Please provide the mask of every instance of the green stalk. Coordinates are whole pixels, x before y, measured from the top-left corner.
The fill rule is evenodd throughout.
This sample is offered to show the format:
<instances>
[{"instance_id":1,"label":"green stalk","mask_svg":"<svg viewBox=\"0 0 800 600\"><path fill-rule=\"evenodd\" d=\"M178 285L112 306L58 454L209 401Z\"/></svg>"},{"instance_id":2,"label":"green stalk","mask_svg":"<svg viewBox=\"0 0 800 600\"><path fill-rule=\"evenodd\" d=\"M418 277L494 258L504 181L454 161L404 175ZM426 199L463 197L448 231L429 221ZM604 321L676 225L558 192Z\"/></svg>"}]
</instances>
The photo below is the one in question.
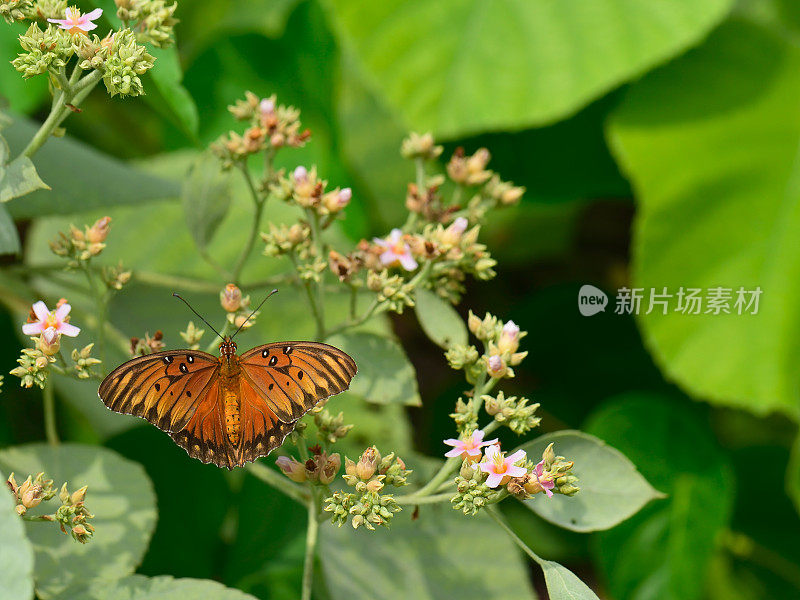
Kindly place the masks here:
<instances>
[{"instance_id":1,"label":"green stalk","mask_svg":"<svg viewBox=\"0 0 800 600\"><path fill-rule=\"evenodd\" d=\"M56 423L54 389L51 377L48 377L43 392L44 416L44 421L46 437L50 445L57 446L59 442Z\"/></svg>"},{"instance_id":2,"label":"green stalk","mask_svg":"<svg viewBox=\"0 0 800 600\"><path fill-rule=\"evenodd\" d=\"M317 493L313 492L312 500L308 505L308 520L302 585L301 600L311 600L313 583L314 561L319 529L318 514L319 511Z\"/></svg>"},{"instance_id":3,"label":"green stalk","mask_svg":"<svg viewBox=\"0 0 800 600\"><path fill-rule=\"evenodd\" d=\"M301 504L306 505L310 502L307 491L301 486L291 481L283 475L276 472L264 465L259 463L249 463L246 468L257 477L269 485Z\"/></svg>"}]
</instances>

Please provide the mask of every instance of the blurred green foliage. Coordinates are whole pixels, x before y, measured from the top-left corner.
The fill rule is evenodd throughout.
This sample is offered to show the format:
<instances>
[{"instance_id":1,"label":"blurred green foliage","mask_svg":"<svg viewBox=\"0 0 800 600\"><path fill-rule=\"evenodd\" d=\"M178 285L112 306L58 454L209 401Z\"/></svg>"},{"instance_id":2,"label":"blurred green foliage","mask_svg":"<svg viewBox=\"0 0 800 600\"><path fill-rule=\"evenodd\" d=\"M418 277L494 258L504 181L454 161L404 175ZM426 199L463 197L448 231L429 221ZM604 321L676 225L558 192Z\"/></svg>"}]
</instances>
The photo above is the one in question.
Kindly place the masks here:
<instances>
[{"instance_id":1,"label":"blurred green foliage","mask_svg":"<svg viewBox=\"0 0 800 600\"><path fill-rule=\"evenodd\" d=\"M414 174L397 150L408 129L433 130L447 149L489 147L500 175L528 188L523 203L490 223L484 237L499 263L497 280L471 285L458 313L491 311L531 332L524 342L530 353L510 387L542 404L544 431L581 427L624 453L653 487L669 495L609 531L585 534L559 531L522 506L506 511L507 523L538 553L565 563L604 598L658 600L789 598L799 594L800 443L795 441L798 412L798 269L798 82L800 14L792 0L679 0L466 2L319 0L191 0L179 5L178 48L162 52L146 84L148 102L90 96L68 123L69 137L49 141L33 162L51 188L0 205L0 241L11 250L19 232L22 255L4 258L0 273L2 365L14 366L20 325L32 299L62 297L65 281L36 271L53 260L46 243L60 230L110 214L115 224L104 260L134 269L134 280L109 308L119 341L163 329L167 347L178 347L187 311L172 300L158 275L192 277L185 287L201 313L212 314L218 305L216 275L197 255L198 244L224 265L235 261L249 209L242 183L233 180L230 207L214 195L218 181L198 178L192 167L208 143L235 125L225 107L248 90L298 106L314 142L282 159L281 168L315 164L332 184L354 187L354 200L338 236L353 240L382 234L405 218L404 193ZM161 577L213 579L262 599L296 599L302 570L304 511L253 476L197 463L149 425L108 412L96 398L96 383L59 379L59 418L67 438L109 448L80 462L81 446L64 445L60 458L39 444L0 452L0 471L36 471L42 463L50 476L91 480L99 505L117 506L112 487L138 486L136 518L100 525L89 556L89 569L136 575L91 590L90 598L250 597L214 584ZM323 529L321 566L329 587L318 598L390 597L401 576L434 599L468 592L494 597L534 597L517 551L486 518L451 529L452 510L422 506L420 523L442 542L436 553L415 539L410 516L373 538L347 530ZM394 449L440 456L453 425L447 416L463 386L426 335L442 317L425 304L340 344L381 361L360 360L366 383L331 402L354 422L352 455L373 439L390 440ZM603 312L587 320L576 311L575 294L583 282L603 287L761 286L764 291L760 315L640 315L638 319ZM45 81L23 82L5 59L0 62L0 91L15 119L3 132L15 157L49 108ZM42 439L40 403L7 375L0 400L0 442L4 446ZM271 300L269 315L241 337L253 342L311 337L315 328L305 306L288 289ZM282 273L283 265L253 253L244 279L258 283ZM36 558L40 597L58 597L73 582L50 580L47 558ZM0 25L0 57L13 57L21 27ZM67 290L78 321L91 325L93 306L78 290ZM454 546L460 550L445 570L456 578L442 582L430 567ZM279 223L292 219L291 208L272 203L266 219ZM392 391L390 406L367 403L375 388ZM133 534L138 552L114 553L114 543ZM107 362L117 364L127 356L111 343ZM330 310L346 313L348 299L336 297ZM496 559L495 577L475 577ZM377 577L385 596L367 595ZM64 552L84 552L84 548L63 541ZM558 566L546 566L545 576L558 577ZM401 559L384 553L394 543ZM496 582L514 584L514 595Z\"/></svg>"}]
</instances>

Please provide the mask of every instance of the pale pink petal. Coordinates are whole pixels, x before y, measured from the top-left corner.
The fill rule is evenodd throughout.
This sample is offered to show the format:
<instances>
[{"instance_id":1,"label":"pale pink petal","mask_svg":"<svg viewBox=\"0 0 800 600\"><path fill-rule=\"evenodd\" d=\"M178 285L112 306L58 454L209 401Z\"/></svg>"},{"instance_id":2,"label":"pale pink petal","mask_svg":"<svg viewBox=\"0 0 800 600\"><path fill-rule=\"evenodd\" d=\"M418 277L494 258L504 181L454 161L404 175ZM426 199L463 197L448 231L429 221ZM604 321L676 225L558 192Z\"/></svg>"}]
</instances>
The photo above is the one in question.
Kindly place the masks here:
<instances>
[{"instance_id":1,"label":"pale pink petal","mask_svg":"<svg viewBox=\"0 0 800 600\"><path fill-rule=\"evenodd\" d=\"M91 22L82 22L78 24L77 23L76 28L80 29L85 32L87 32L97 28L97 25Z\"/></svg>"},{"instance_id":2,"label":"pale pink petal","mask_svg":"<svg viewBox=\"0 0 800 600\"><path fill-rule=\"evenodd\" d=\"M487 458L491 461L495 460L494 459L500 452L499 446L495 445L491 445L493 446L488 447L485 452Z\"/></svg>"},{"instance_id":3,"label":"pale pink petal","mask_svg":"<svg viewBox=\"0 0 800 600\"><path fill-rule=\"evenodd\" d=\"M68 323L61 323L58 327L58 331L62 334L69 337L76 337L80 332L80 328L77 327Z\"/></svg>"},{"instance_id":4,"label":"pale pink petal","mask_svg":"<svg viewBox=\"0 0 800 600\"><path fill-rule=\"evenodd\" d=\"M483 462L478 464L478 466L480 470L486 473L492 473L494 468L494 464L491 462Z\"/></svg>"},{"instance_id":5,"label":"pale pink petal","mask_svg":"<svg viewBox=\"0 0 800 600\"><path fill-rule=\"evenodd\" d=\"M410 254L408 251L398 257L401 264L406 271L411 271L415 270L418 266L418 264Z\"/></svg>"},{"instance_id":6,"label":"pale pink petal","mask_svg":"<svg viewBox=\"0 0 800 600\"><path fill-rule=\"evenodd\" d=\"M103 13L103 9L99 8L96 9L82 16L85 19L90 20L94 20L100 17Z\"/></svg>"},{"instance_id":7,"label":"pale pink petal","mask_svg":"<svg viewBox=\"0 0 800 600\"><path fill-rule=\"evenodd\" d=\"M50 344L54 344L58 340L59 334L56 328L52 327L49 327L42 332L42 337L46 343Z\"/></svg>"},{"instance_id":8,"label":"pale pink petal","mask_svg":"<svg viewBox=\"0 0 800 600\"><path fill-rule=\"evenodd\" d=\"M495 488L499 485L503 478L503 475L494 473L490 473L486 481L486 485L491 488Z\"/></svg>"},{"instance_id":9,"label":"pale pink petal","mask_svg":"<svg viewBox=\"0 0 800 600\"><path fill-rule=\"evenodd\" d=\"M481 449L476 447L477 448L472 448L464 450L468 455L472 457L476 457L481 455Z\"/></svg>"},{"instance_id":10,"label":"pale pink petal","mask_svg":"<svg viewBox=\"0 0 800 600\"><path fill-rule=\"evenodd\" d=\"M444 444L452 446L459 446L464 444L460 440L452 438L449 438L449 439L442 440Z\"/></svg>"},{"instance_id":11,"label":"pale pink petal","mask_svg":"<svg viewBox=\"0 0 800 600\"><path fill-rule=\"evenodd\" d=\"M393 251L387 250L380 255L381 262L385 265L391 265L397 261L398 257Z\"/></svg>"},{"instance_id":12,"label":"pale pink petal","mask_svg":"<svg viewBox=\"0 0 800 600\"><path fill-rule=\"evenodd\" d=\"M518 462L526 457L526 452L523 450L518 450L512 454L505 459L512 464Z\"/></svg>"},{"instance_id":13,"label":"pale pink petal","mask_svg":"<svg viewBox=\"0 0 800 600\"><path fill-rule=\"evenodd\" d=\"M32 307L34 313L39 320L42 321L46 320L48 317L50 312L46 305L43 301L39 301L34 303Z\"/></svg>"},{"instance_id":14,"label":"pale pink petal","mask_svg":"<svg viewBox=\"0 0 800 600\"><path fill-rule=\"evenodd\" d=\"M507 468L506 474L511 477L521 477L523 476L528 472L522 467L512 465Z\"/></svg>"},{"instance_id":15,"label":"pale pink petal","mask_svg":"<svg viewBox=\"0 0 800 600\"><path fill-rule=\"evenodd\" d=\"M64 303L55 310L55 315L59 322L63 321L70 312L71 310L71 305L67 303Z\"/></svg>"},{"instance_id":16,"label":"pale pink petal","mask_svg":"<svg viewBox=\"0 0 800 600\"><path fill-rule=\"evenodd\" d=\"M550 491L550 488L546 487L545 486L544 490L548 498L552 497L553 496L553 492Z\"/></svg>"},{"instance_id":17,"label":"pale pink petal","mask_svg":"<svg viewBox=\"0 0 800 600\"><path fill-rule=\"evenodd\" d=\"M498 444L499 444L499 440L495 437L494 439L486 441L481 442L480 445L481 447L488 446L492 446Z\"/></svg>"},{"instance_id":18,"label":"pale pink petal","mask_svg":"<svg viewBox=\"0 0 800 600\"><path fill-rule=\"evenodd\" d=\"M460 455L464 453L463 449L459 448L455 448L445 453L444 456L448 458L462 456Z\"/></svg>"},{"instance_id":19,"label":"pale pink petal","mask_svg":"<svg viewBox=\"0 0 800 600\"><path fill-rule=\"evenodd\" d=\"M386 248L390 245L386 240L379 238L373 238L373 243L384 248Z\"/></svg>"},{"instance_id":20,"label":"pale pink petal","mask_svg":"<svg viewBox=\"0 0 800 600\"><path fill-rule=\"evenodd\" d=\"M392 243L396 243L402 238L403 234L402 230L398 228L395 228L391 230L390 235L390 239Z\"/></svg>"},{"instance_id":21,"label":"pale pink petal","mask_svg":"<svg viewBox=\"0 0 800 600\"><path fill-rule=\"evenodd\" d=\"M48 18L47 21L52 23L57 24L65 28L69 27L69 23L67 20L57 19Z\"/></svg>"},{"instance_id":22,"label":"pale pink petal","mask_svg":"<svg viewBox=\"0 0 800 600\"><path fill-rule=\"evenodd\" d=\"M541 460L534 468L534 473L537 477L537 478L541 476L543 474L544 466L544 460Z\"/></svg>"},{"instance_id":23,"label":"pale pink petal","mask_svg":"<svg viewBox=\"0 0 800 600\"><path fill-rule=\"evenodd\" d=\"M484 431L479 429L476 429L472 434L472 439L475 444L480 443L483 439L485 435Z\"/></svg>"},{"instance_id":24,"label":"pale pink petal","mask_svg":"<svg viewBox=\"0 0 800 600\"><path fill-rule=\"evenodd\" d=\"M23 333L27 335L36 335L40 334L43 330L42 324L39 321L34 323L29 323L23 324L22 329Z\"/></svg>"}]
</instances>

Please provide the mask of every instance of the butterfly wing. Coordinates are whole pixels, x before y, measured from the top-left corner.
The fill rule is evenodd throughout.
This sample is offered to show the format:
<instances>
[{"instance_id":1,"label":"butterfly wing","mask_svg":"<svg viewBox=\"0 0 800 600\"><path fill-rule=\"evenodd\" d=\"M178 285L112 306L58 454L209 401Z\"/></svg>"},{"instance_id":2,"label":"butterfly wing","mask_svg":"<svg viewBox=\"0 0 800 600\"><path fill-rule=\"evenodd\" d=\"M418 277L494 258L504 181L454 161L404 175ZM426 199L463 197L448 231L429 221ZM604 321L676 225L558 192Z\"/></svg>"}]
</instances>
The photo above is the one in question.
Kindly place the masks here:
<instances>
[{"instance_id":1,"label":"butterfly wing","mask_svg":"<svg viewBox=\"0 0 800 600\"><path fill-rule=\"evenodd\" d=\"M293 341L268 344L251 349L240 357L241 375L240 388L242 435L239 445L239 460L244 462L267 454L282 443L284 438L293 428L296 421L317 404L321 400L346 390L357 370L354 360L344 352L332 346L316 342Z\"/></svg>"},{"instance_id":2,"label":"butterfly wing","mask_svg":"<svg viewBox=\"0 0 800 600\"><path fill-rule=\"evenodd\" d=\"M222 403L220 398L219 379L220 362L216 357L200 351L177 350L156 353L133 359L116 368L101 383L98 394L108 408L117 412L141 417L170 434L172 438L192 456L203 461L229 466L231 452L226 445Z\"/></svg>"}]
</instances>

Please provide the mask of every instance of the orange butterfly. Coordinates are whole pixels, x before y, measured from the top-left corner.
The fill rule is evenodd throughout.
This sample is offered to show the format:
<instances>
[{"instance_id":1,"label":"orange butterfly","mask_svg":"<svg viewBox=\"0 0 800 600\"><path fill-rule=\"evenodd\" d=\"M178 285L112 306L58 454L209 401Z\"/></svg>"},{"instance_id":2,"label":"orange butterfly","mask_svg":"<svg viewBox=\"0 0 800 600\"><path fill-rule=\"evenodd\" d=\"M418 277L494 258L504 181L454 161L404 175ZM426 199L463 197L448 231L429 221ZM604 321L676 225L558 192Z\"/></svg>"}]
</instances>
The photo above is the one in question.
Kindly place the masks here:
<instances>
[{"instance_id":1,"label":"orange butterfly","mask_svg":"<svg viewBox=\"0 0 800 600\"><path fill-rule=\"evenodd\" d=\"M176 350L159 352L133 359L116 368L101 383L98 394L107 407L117 412L141 417L168 433L191 457L229 469L266 455L281 445L300 418L321 400L346 390L357 371L355 361L344 352L327 344L303 341L279 342L255 347L240 356L232 339L244 324L231 337L225 336L220 346L220 358L197 350Z\"/></svg>"}]
</instances>

